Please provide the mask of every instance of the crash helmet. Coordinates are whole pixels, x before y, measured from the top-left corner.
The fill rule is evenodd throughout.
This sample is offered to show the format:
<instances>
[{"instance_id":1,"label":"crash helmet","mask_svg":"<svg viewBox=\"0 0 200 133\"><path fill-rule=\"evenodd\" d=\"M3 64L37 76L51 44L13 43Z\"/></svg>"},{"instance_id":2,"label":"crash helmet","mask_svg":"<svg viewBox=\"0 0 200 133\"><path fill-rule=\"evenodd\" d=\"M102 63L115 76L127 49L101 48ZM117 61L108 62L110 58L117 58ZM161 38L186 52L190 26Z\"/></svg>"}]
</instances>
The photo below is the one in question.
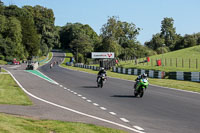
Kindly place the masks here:
<instances>
[{"instance_id":1,"label":"crash helmet","mask_svg":"<svg viewBox=\"0 0 200 133\"><path fill-rule=\"evenodd\" d=\"M142 76L142 78L147 78L147 74L145 73L143 73Z\"/></svg>"},{"instance_id":2,"label":"crash helmet","mask_svg":"<svg viewBox=\"0 0 200 133\"><path fill-rule=\"evenodd\" d=\"M104 67L102 67L101 70L104 70Z\"/></svg>"}]
</instances>

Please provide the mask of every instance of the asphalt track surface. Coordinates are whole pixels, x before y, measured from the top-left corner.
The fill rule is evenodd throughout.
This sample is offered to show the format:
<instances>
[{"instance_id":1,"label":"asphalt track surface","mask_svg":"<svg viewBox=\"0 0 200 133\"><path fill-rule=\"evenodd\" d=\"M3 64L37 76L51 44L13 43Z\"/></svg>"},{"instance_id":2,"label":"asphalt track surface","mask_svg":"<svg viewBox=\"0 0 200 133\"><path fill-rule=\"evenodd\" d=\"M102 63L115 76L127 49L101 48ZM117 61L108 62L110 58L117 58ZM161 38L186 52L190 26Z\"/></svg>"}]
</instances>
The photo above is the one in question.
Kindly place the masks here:
<instances>
[{"instance_id":1,"label":"asphalt track surface","mask_svg":"<svg viewBox=\"0 0 200 133\"><path fill-rule=\"evenodd\" d=\"M80 72L62 68L57 65L55 65L51 70L48 64L38 69L43 73L60 84L58 85L54 84L41 79L34 75L17 69L17 70L10 69L11 72L27 91L36 96L46 100L71 109L83 112L84 113L117 123L131 128L136 129L134 126L138 126L144 129L143 132L150 133L199 133L200 129L200 94L180 91L150 85L145 93L143 98L138 98L134 97L132 88L134 83L130 81L122 80L113 78L109 78L107 82L103 88L96 88L96 75ZM75 121L88 123L92 123L103 126L121 129L131 132L136 132L104 121L95 119L53 106L31 97L30 97L34 104L34 105L30 107L1 105L0 107L0 111L15 114L38 117L39 118L60 120L69 121ZM64 57L62 53L54 53L54 57L51 62L58 61ZM114 115L110 112L116 113Z\"/></svg>"}]
</instances>

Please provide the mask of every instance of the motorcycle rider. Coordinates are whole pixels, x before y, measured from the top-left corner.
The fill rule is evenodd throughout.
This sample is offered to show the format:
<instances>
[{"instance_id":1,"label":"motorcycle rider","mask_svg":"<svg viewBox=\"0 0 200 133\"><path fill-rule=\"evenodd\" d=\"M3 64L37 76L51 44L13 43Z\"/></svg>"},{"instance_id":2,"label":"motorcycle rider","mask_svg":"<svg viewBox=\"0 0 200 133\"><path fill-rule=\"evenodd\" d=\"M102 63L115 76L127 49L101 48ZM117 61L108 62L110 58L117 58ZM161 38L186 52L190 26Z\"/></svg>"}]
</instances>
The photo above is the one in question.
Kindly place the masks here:
<instances>
[{"instance_id":1,"label":"motorcycle rider","mask_svg":"<svg viewBox=\"0 0 200 133\"><path fill-rule=\"evenodd\" d=\"M97 76L97 83L99 79L101 75L101 74L105 74L106 78L107 76L106 70L102 67L98 73Z\"/></svg>"},{"instance_id":2,"label":"motorcycle rider","mask_svg":"<svg viewBox=\"0 0 200 133\"><path fill-rule=\"evenodd\" d=\"M140 79L147 79L148 81L147 75L148 74L144 73L140 75L135 79L136 82L134 86L135 90L138 83L139 83Z\"/></svg>"}]
</instances>

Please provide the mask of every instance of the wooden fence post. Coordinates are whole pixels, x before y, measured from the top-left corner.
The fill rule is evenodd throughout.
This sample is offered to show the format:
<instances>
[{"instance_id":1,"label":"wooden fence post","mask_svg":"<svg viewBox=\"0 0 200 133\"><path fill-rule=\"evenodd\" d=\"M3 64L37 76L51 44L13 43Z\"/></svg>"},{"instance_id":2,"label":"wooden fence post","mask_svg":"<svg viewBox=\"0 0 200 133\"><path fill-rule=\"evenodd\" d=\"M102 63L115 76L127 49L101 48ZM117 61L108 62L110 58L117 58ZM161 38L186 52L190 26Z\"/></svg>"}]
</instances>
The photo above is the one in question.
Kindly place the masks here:
<instances>
[{"instance_id":1,"label":"wooden fence post","mask_svg":"<svg viewBox=\"0 0 200 133\"><path fill-rule=\"evenodd\" d=\"M182 57L182 68L184 68L184 59Z\"/></svg>"},{"instance_id":2,"label":"wooden fence post","mask_svg":"<svg viewBox=\"0 0 200 133\"><path fill-rule=\"evenodd\" d=\"M198 69L198 59L196 59L196 69Z\"/></svg>"},{"instance_id":3,"label":"wooden fence post","mask_svg":"<svg viewBox=\"0 0 200 133\"><path fill-rule=\"evenodd\" d=\"M172 66L172 58L170 58L170 66Z\"/></svg>"},{"instance_id":4,"label":"wooden fence post","mask_svg":"<svg viewBox=\"0 0 200 133\"><path fill-rule=\"evenodd\" d=\"M189 57L189 68L191 67L190 64L191 66L190 62L191 64L190 60L191 61Z\"/></svg>"}]
</instances>

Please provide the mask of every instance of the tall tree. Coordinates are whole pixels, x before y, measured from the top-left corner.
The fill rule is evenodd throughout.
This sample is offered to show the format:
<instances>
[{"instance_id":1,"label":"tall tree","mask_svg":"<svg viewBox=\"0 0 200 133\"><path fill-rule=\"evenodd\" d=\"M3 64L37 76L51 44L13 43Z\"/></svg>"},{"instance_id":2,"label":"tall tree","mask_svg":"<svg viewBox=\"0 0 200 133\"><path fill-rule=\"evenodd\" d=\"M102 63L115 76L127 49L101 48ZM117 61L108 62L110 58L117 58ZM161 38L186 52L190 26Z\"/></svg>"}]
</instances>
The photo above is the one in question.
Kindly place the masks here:
<instances>
[{"instance_id":1,"label":"tall tree","mask_svg":"<svg viewBox=\"0 0 200 133\"><path fill-rule=\"evenodd\" d=\"M22 34L23 36L22 41L25 47L26 51L26 56L29 58L27 59L32 59L33 56L37 56L39 51L39 40L40 42L39 35L37 33L34 23L33 19L28 17L23 18L23 21L21 21L22 27Z\"/></svg>"},{"instance_id":2,"label":"tall tree","mask_svg":"<svg viewBox=\"0 0 200 133\"><path fill-rule=\"evenodd\" d=\"M138 43L136 39L137 35L139 34L140 28L136 28L135 24L131 23L124 22L120 21L118 17L113 16L108 19L106 24L103 25L101 29L102 45L102 46L98 47L102 50L100 51L104 51L113 50L110 52L116 52L116 54L117 56L121 54L123 54L125 57L125 52L123 51L128 51L125 49L129 48L129 53L133 53L137 43ZM132 52L130 52L130 48ZM107 45L109 46L106 46Z\"/></svg>"},{"instance_id":3,"label":"tall tree","mask_svg":"<svg viewBox=\"0 0 200 133\"><path fill-rule=\"evenodd\" d=\"M165 45L171 49L173 50L174 47L177 40L176 28L175 30L174 26L174 22L173 18L167 18L167 17L163 19L161 23L161 38L162 36L165 40Z\"/></svg>"}]
</instances>

